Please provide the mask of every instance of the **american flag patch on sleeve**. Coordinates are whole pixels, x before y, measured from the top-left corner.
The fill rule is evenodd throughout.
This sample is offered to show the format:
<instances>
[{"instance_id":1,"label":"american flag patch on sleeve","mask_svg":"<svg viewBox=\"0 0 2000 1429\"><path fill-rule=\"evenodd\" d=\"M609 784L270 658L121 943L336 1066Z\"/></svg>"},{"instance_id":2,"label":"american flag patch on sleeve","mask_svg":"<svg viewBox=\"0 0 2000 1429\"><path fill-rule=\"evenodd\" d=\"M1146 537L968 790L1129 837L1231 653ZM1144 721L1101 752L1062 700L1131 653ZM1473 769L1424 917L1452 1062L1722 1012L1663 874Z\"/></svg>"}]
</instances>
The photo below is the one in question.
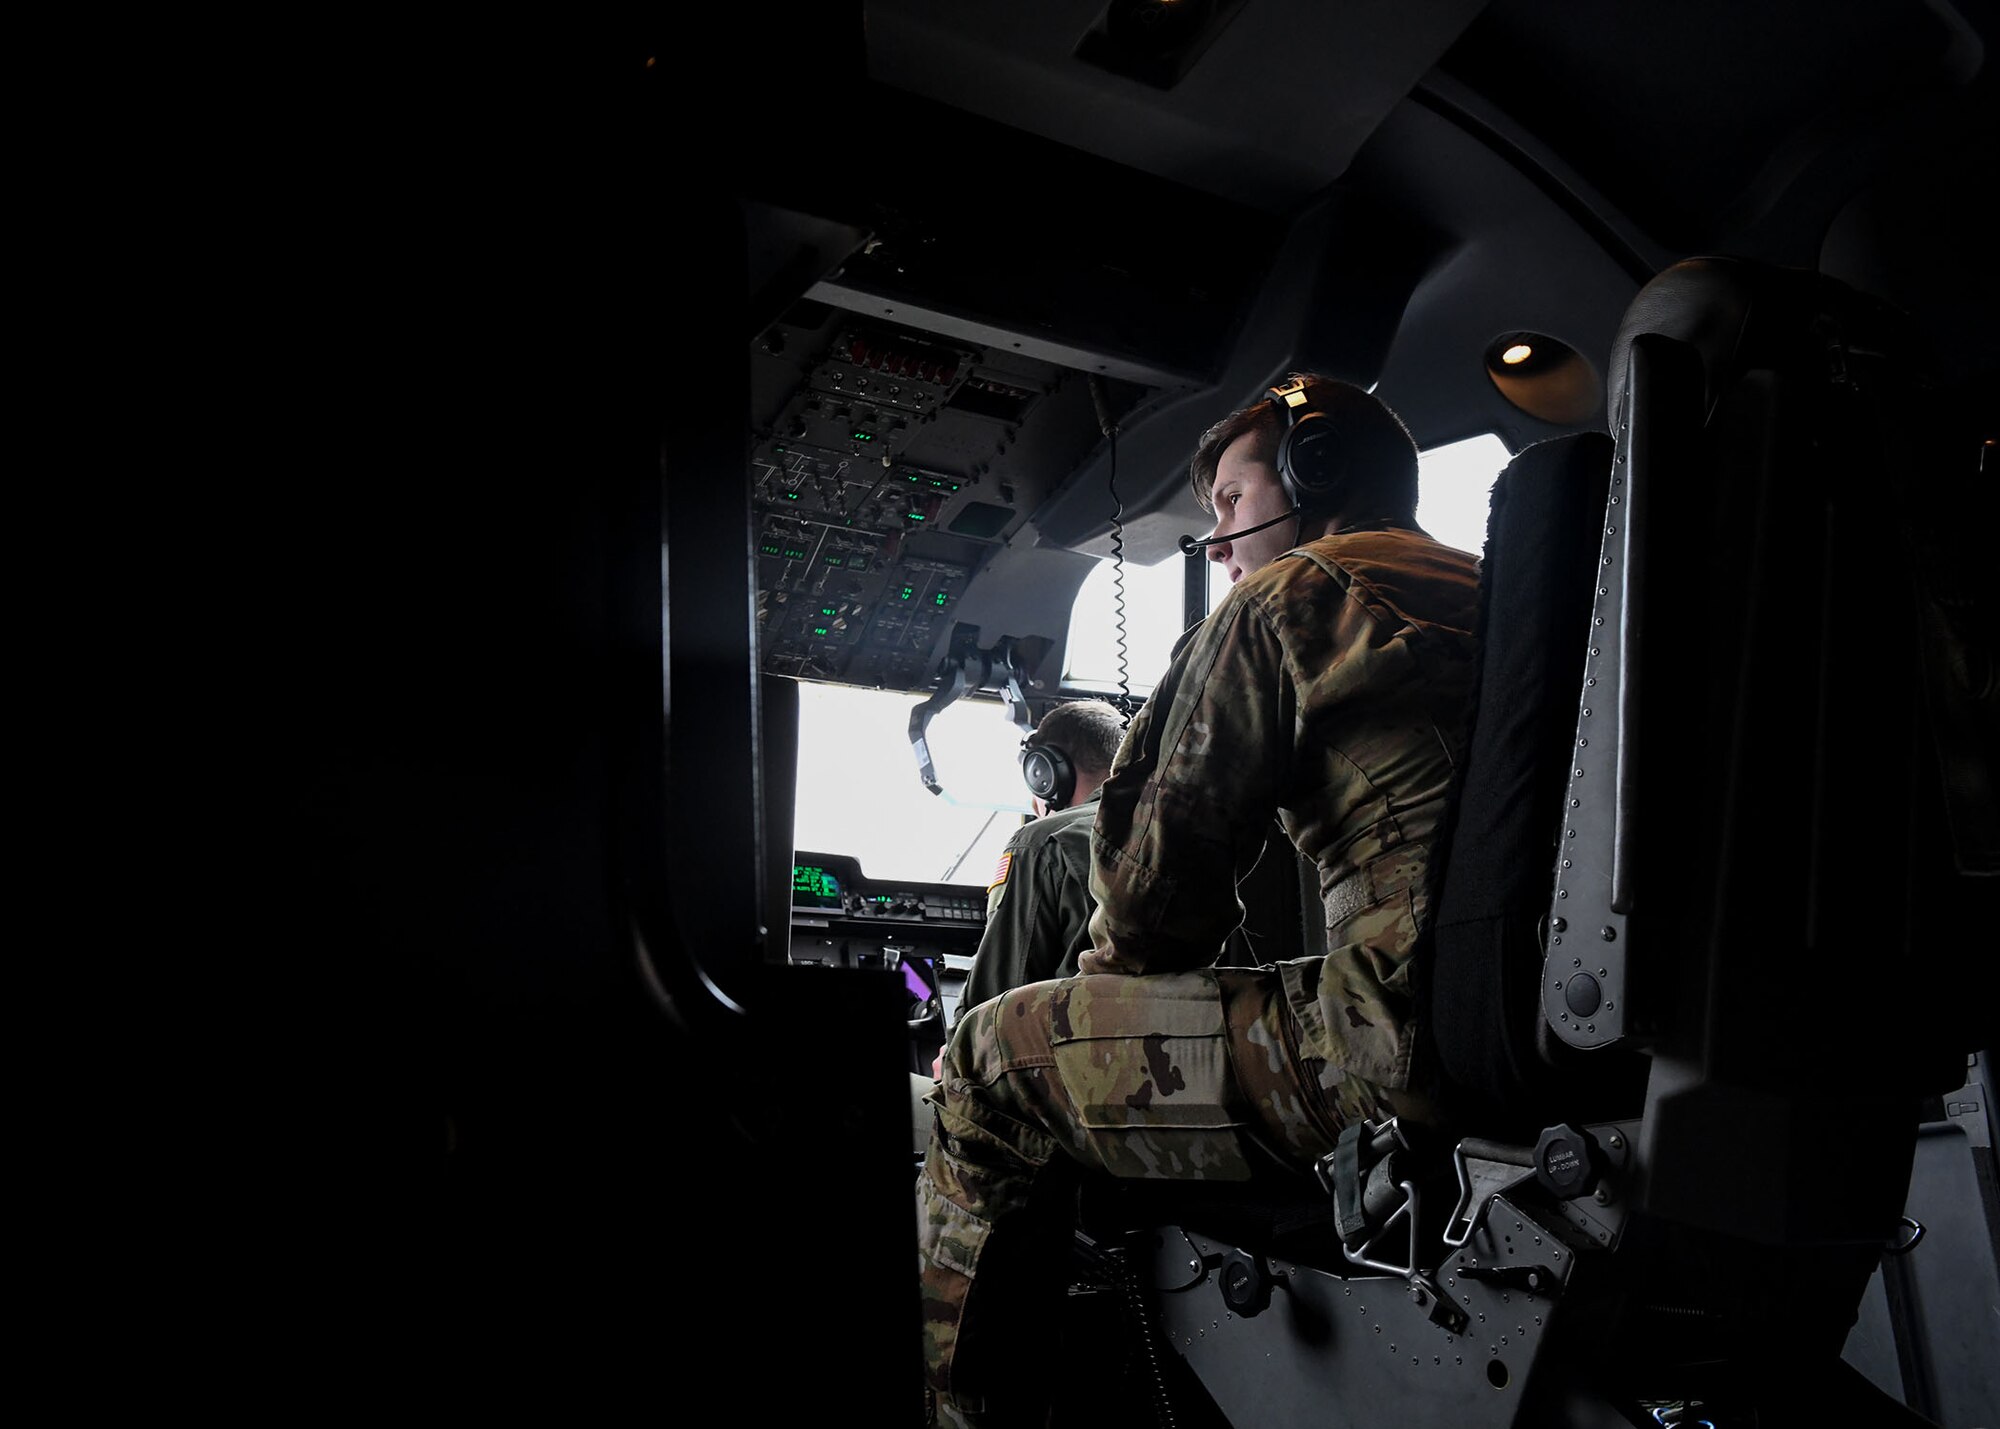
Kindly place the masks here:
<instances>
[{"instance_id":1,"label":"american flag patch on sleeve","mask_svg":"<svg viewBox=\"0 0 2000 1429\"><path fill-rule=\"evenodd\" d=\"M992 878L988 885L989 894L1007 881L1013 855L1011 850L1004 851L1000 856Z\"/></svg>"}]
</instances>

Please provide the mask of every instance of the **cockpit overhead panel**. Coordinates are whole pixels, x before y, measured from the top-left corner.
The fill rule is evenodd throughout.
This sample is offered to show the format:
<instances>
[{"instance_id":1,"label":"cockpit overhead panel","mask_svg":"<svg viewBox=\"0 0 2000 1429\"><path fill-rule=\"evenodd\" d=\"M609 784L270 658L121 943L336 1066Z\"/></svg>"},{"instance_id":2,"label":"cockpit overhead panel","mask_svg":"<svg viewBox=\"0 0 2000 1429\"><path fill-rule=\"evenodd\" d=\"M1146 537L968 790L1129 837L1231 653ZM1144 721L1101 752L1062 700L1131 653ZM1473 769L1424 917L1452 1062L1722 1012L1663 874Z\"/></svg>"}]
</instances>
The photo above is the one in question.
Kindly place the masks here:
<instances>
[{"instance_id":1,"label":"cockpit overhead panel","mask_svg":"<svg viewBox=\"0 0 2000 1429\"><path fill-rule=\"evenodd\" d=\"M757 423L748 476L756 531L759 662L767 673L914 692L928 686L969 582L1000 544L1010 543L1053 489L1089 456L1099 436L1082 374L990 344L948 340L812 301L801 301L752 346Z\"/></svg>"}]
</instances>

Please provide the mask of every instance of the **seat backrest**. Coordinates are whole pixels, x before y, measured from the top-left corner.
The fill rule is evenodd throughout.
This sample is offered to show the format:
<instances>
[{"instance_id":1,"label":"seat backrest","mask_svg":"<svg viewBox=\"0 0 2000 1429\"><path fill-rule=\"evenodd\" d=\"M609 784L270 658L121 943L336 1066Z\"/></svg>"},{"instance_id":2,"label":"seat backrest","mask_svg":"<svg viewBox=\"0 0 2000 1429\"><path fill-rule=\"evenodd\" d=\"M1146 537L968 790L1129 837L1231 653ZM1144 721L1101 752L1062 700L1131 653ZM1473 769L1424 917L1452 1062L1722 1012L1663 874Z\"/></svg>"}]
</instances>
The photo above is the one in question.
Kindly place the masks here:
<instances>
[{"instance_id":1,"label":"seat backrest","mask_svg":"<svg viewBox=\"0 0 2000 1429\"><path fill-rule=\"evenodd\" d=\"M1590 673L1619 698L1600 702L1579 786L1588 848L1568 899L1607 1007L1564 1025L1547 985L1551 1026L1575 1046L1646 1042L1656 1063L1646 1113L1651 1207L1676 1219L1776 1244L1865 1243L1899 1212L1917 1099L1954 1089L1992 1011L1991 877L1978 897L1945 814L1938 702L1929 696L1923 635L1938 586L1971 587L1952 503L1979 459L1901 314L1818 273L1701 258L1667 269L1635 301L1615 346L1612 379L1628 514L1602 557L1612 577L1598 615L1620 634ZM1990 602L1957 653L1991 669ZM1736 1179L1788 1189L1752 1207L1725 1190ZM1842 1146L1842 1176L1825 1176L1815 1164L1831 1144ZM1991 780L1992 735L1972 759Z\"/></svg>"},{"instance_id":2,"label":"seat backrest","mask_svg":"<svg viewBox=\"0 0 2000 1429\"><path fill-rule=\"evenodd\" d=\"M1495 1138L1533 1138L1538 1128L1565 1119L1599 1119L1636 1112L1645 1067L1630 1058L1616 1058L1616 1075L1572 1075L1579 1056L1539 1032L1547 910L1561 843L1578 704L1588 658L1614 444L1606 433L1585 432L1537 443L1515 456L1494 483L1481 571L1481 664L1476 710L1439 864L1431 927L1415 958L1420 1045L1436 1091L1455 1121Z\"/></svg>"},{"instance_id":3,"label":"seat backrest","mask_svg":"<svg viewBox=\"0 0 2000 1429\"><path fill-rule=\"evenodd\" d=\"M1903 1210L1922 1099L1955 1089L1993 1014L1992 879L1965 865L1970 846L1953 838L1923 636L1938 586L1967 589L1950 504L1978 456L1898 313L1819 274L1725 259L1697 259L1668 268L1635 300L1614 346L1610 396L1616 445L1549 930L1539 1024L1588 1059L1642 1048L1649 1064L1623 1270L1668 1303L1707 1303L1739 1363L1779 1366L1837 1353L1868 1277ZM1991 670L1991 603L1959 642L1957 659ZM1969 756L1991 774L1992 739Z\"/></svg>"}]
</instances>

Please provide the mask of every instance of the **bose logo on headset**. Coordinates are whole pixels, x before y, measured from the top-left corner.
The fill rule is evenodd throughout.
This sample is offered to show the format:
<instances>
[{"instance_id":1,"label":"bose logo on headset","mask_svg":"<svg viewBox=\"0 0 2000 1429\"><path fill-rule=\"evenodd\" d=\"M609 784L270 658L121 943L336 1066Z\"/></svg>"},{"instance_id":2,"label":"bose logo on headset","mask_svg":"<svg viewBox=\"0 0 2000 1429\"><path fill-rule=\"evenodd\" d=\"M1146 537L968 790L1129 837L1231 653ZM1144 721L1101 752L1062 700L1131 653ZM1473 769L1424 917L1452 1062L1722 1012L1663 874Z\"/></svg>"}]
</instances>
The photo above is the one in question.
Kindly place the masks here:
<instances>
[{"instance_id":1,"label":"bose logo on headset","mask_svg":"<svg viewBox=\"0 0 2000 1429\"><path fill-rule=\"evenodd\" d=\"M1076 783L1074 766L1066 754L1053 746L1039 742L1036 736L1030 735L1022 741L1018 756L1027 788L1053 810L1065 807L1074 794Z\"/></svg>"},{"instance_id":2,"label":"bose logo on headset","mask_svg":"<svg viewBox=\"0 0 2000 1429\"><path fill-rule=\"evenodd\" d=\"M1277 451L1275 465L1290 509L1276 518L1240 530L1199 539L1184 534L1178 544L1184 555L1191 556L1211 546L1252 534L1308 512L1325 513L1340 479L1338 428L1329 414L1313 406L1305 378L1296 378L1268 389L1268 396L1285 419L1286 427Z\"/></svg>"}]
</instances>

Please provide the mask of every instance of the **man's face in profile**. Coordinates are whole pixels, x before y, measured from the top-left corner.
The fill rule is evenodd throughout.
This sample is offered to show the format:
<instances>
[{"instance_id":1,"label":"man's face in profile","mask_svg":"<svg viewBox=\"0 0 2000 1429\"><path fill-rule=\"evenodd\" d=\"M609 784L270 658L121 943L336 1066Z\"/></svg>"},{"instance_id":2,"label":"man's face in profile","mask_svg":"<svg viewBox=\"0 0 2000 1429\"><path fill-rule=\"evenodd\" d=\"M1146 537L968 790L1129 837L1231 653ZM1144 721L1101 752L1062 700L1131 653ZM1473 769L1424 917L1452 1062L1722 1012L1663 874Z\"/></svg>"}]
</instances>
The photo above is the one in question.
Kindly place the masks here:
<instances>
[{"instance_id":1,"label":"man's face in profile","mask_svg":"<svg viewBox=\"0 0 2000 1429\"><path fill-rule=\"evenodd\" d=\"M1291 508L1273 461L1259 453L1269 440L1267 435L1252 430L1236 438L1221 454L1211 495L1218 518L1212 534L1227 537L1230 531L1243 530L1284 515ZM1238 540L1223 540L1207 548L1207 558L1225 567L1232 585L1292 548L1298 538L1296 523L1282 522Z\"/></svg>"}]
</instances>

